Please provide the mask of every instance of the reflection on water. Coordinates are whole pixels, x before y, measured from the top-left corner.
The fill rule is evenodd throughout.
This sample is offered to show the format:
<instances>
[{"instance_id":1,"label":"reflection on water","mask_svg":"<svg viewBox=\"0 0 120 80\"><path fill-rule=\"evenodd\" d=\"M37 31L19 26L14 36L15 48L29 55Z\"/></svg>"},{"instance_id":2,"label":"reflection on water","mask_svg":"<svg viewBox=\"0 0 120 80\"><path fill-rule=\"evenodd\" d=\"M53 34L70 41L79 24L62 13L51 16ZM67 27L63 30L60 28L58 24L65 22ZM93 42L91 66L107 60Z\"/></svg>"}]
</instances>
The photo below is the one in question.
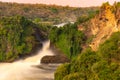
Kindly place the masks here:
<instances>
[{"instance_id":1,"label":"reflection on water","mask_svg":"<svg viewBox=\"0 0 120 80\"><path fill-rule=\"evenodd\" d=\"M53 80L54 70L56 69L49 69L51 70L45 69L41 69L37 67L34 67L40 64L40 60L43 56L48 55L53 55L53 52L49 49L50 41L47 41L43 43L43 47L41 51L39 51L37 55L31 57L25 58L27 59L17 61L12 63L1 63L0 66L0 80Z\"/></svg>"}]
</instances>

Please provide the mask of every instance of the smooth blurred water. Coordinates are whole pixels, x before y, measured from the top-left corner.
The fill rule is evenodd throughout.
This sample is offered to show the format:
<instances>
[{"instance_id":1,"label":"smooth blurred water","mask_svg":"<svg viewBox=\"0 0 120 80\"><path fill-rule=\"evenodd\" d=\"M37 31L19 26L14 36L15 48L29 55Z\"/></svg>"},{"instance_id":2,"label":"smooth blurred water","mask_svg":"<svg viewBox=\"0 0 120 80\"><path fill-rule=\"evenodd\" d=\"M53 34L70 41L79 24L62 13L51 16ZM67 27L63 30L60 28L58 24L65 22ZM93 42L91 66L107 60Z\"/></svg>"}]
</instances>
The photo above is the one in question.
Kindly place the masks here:
<instances>
[{"instance_id":1,"label":"smooth blurred water","mask_svg":"<svg viewBox=\"0 0 120 80\"><path fill-rule=\"evenodd\" d=\"M38 54L27 58L23 60L21 60L11 63L1 63L0 66L0 80L53 80L54 76L54 70L49 70L41 69L34 66L40 65L40 61L43 56L48 55L53 55L53 52L49 49L50 43L50 41L47 41L43 43L43 47L42 50L38 51Z\"/></svg>"}]
</instances>

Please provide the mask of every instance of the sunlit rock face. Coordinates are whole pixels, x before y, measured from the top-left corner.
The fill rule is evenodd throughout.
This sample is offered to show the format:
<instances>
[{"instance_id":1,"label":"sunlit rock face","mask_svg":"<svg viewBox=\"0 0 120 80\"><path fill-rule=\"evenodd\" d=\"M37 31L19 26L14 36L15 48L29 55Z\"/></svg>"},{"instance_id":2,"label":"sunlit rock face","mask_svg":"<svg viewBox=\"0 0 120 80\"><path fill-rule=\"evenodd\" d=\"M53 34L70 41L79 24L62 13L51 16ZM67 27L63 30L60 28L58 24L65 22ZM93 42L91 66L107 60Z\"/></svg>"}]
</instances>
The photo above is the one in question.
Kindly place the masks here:
<instances>
[{"instance_id":1,"label":"sunlit rock face","mask_svg":"<svg viewBox=\"0 0 120 80\"><path fill-rule=\"evenodd\" d=\"M113 7L109 5L105 5L105 3L101 8L99 13L96 17L91 20L92 25L91 26L91 31L92 33L95 37L90 45L90 46L93 50L97 50L99 46L99 44L103 43L103 42L111 36L111 34L120 30L120 9L116 8L116 9L113 13Z\"/></svg>"}]
</instances>

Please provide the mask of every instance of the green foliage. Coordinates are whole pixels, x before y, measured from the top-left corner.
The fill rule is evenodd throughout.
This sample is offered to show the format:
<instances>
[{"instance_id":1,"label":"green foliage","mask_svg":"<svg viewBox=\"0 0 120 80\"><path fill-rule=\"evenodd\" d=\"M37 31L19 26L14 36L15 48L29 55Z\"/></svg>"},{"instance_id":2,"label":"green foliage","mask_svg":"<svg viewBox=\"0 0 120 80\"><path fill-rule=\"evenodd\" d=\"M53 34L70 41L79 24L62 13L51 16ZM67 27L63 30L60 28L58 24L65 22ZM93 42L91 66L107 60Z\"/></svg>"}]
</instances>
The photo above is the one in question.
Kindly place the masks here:
<instances>
[{"instance_id":1,"label":"green foliage","mask_svg":"<svg viewBox=\"0 0 120 80\"><path fill-rule=\"evenodd\" d=\"M104 2L102 6L109 6L110 5L109 2L105 2L105 4Z\"/></svg>"},{"instance_id":2,"label":"green foliage","mask_svg":"<svg viewBox=\"0 0 120 80\"><path fill-rule=\"evenodd\" d=\"M69 74L69 70L70 64L68 63L65 64L58 67L55 73L55 80L62 80L64 76L65 76Z\"/></svg>"},{"instance_id":3,"label":"green foliage","mask_svg":"<svg viewBox=\"0 0 120 80\"><path fill-rule=\"evenodd\" d=\"M55 44L56 46L57 47L70 58L72 59L73 58L78 55L81 51L82 50L81 46L85 41L85 34L84 36L83 32L77 30L77 25L75 24L68 24L63 27L58 28L54 27L51 29L49 37L51 41L51 43Z\"/></svg>"},{"instance_id":4,"label":"green foliage","mask_svg":"<svg viewBox=\"0 0 120 80\"><path fill-rule=\"evenodd\" d=\"M88 12L88 19L91 20L89 19L94 18L98 13L99 15L99 10L94 10L96 11L90 10Z\"/></svg>"},{"instance_id":5,"label":"green foliage","mask_svg":"<svg viewBox=\"0 0 120 80\"><path fill-rule=\"evenodd\" d=\"M86 15L81 15L81 16L77 18L77 23L80 24L85 22L88 21L96 16L99 12L98 10L94 11L92 10L88 10L88 14Z\"/></svg>"},{"instance_id":6,"label":"green foliage","mask_svg":"<svg viewBox=\"0 0 120 80\"><path fill-rule=\"evenodd\" d=\"M23 55L30 52L32 49L33 48L35 39L33 35L32 37L33 31L33 27L31 26L33 26L32 22L31 22L25 18L23 17L17 16L13 16L15 17L4 17L1 19L0 20L0 61L11 61L19 57L19 55Z\"/></svg>"},{"instance_id":7,"label":"green foliage","mask_svg":"<svg viewBox=\"0 0 120 80\"><path fill-rule=\"evenodd\" d=\"M84 16L80 16L77 20L78 23L82 23L88 21L89 19L87 16L83 15Z\"/></svg>"},{"instance_id":8,"label":"green foliage","mask_svg":"<svg viewBox=\"0 0 120 80\"><path fill-rule=\"evenodd\" d=\"M23 9L26 13L30 11L31 10L27 7L23 7Z\"/></svg>"},{"instance_id":9,"label":"green foliage","mask_svg":"<svg viewBox=\"0 0 120 80\"><path fill-rule=\"evenodd\" d=\"M103 8L103 9L112 5L109 4L109 2L106 2L102 4L101 8Z\"/></svg>"},{"instance_id":10,"label":"green foliage","mask_svg":"<svg viewBox=\"0 0 120 80\"><path fill-rule=\"evenodd\" d=\"M61 80L119 80L120 78L120 63L119 65L120 61L119 57L120 55L120 32L117 32L115 33L106 41L102 44L100 46L98 50L98 51L95 52L90 49L87 49L83 52L75 59L69 64L71 66L67 67L69 71L68 70L69 74L67 75L65 75L61 77ZM57 72L58 74L62 73L58 71ZM59 76L59 74L58 76L57 74L55 78Z\"/></svg>"},{"instance_id":11,"label":"green foliage","mask_svg":"<svg viewBox=\"0 0 120 80\"><path fill-rule=\"evenodd\" d=\"M58 13L58 9L56 8L51 8L50 10L54 13Z\"/></svg>"},{"instance_id":12,"label":"green foliage","mask_svg":"<svg viewBox=\"0 0 120 80\"><path fill-rule=\"evenodd\" d=\"M36 18L35 17L34 22L37 23L41 22L41 19L40 18Z\"/></svg>"},{"instance_id":13,"label":"green foliage","mask_svg":"<svg viewBox=\"0 0 120 80\"><path fill-rule=\"evenodd\" d=\"M72 73L64 77L63 80L85 80L84 75L79 74L81 73L75 72L77 73Z\"/></svg>"},{"instance_id":14,"label":"green foliage","mask_svg":"<svg viewBox=\"0 0 120 80\"><path fill-rule=\"evenodd\" d=\"M113 61L119 61L120 59L119 55L120 57L120 36L119 38L120 32L116 32L118 33L114 33L109 40L108 40L102 44L100 46L99 50L98 50L101 56L105 59L109 61L115 60Z\"/></svg>"},{"instance_id":15,"label":"green foliage","mask_svg":"<svg viewBox=\"0 0 120 80\"><path fill-rule=\"evenodd\" d=\"M110 64L106 61L102 60L100 61L95 64L94 64L92 68L94 69L92 69L94 73L95 75L96 73L96 77L99 79L104 80L118 80L120 77L120 76L117 75L119 74L114 73L117 71L118 72L119 65L115 63L110 63Z\"/></svg>"},{"instance_id":16,"label":"green foliage","mask_svg":"<svg viewBox=\"0 0 120 80\"><path fill-rule=\"evenodd\" d=\"M40 39L43 40L48 39L48 36L50 33L51 28L53 27L51 23L47 22L38 22L40 23L36 23L37 27L39 31L38 30L37 34L40 34Z\"/></svg>"},{"instance_id":17,"label":"green foliage","mask_svg":"<svg viewBox=\"0 0 120 80\"><path fill-rule=\"evenodd\" d=\"M119 7L120 7L120 2L117 2L116 6Z\"/></svg>"},{"instance_id":18,"label":"green foliage","mask_svg":"<svg viewBox=\"0 0 120 80\"><path fill-rule=\"evenodd\" d=\"M99 56L94 52L89 49L88 48L85 52L81 53L79 57L71 62L69 67L67 68L71 68L69 70L69 75L65 75L63 79L63 77L62 75L61 80L64 79L63 80L67 79L65 80L85 80L85 79L89 80L94 79L92 78L96 75L92 74L93 73L91 69L92 69L92 65L96 63L98 60L99 62ZM60 75L56 75L56 77L58 76Z\"/></svg>"}]
</instances>

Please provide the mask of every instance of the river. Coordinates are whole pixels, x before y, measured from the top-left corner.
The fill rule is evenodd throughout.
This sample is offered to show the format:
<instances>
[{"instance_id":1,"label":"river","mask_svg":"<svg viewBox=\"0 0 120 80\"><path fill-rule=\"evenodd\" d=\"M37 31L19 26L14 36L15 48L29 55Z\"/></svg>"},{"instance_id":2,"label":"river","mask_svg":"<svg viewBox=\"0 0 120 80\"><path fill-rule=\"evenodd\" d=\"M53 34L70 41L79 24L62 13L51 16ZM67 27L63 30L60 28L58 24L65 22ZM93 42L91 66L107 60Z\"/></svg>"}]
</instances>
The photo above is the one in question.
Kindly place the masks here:
<instances>
[{"instance_id":1,"label":"river","mask_svg":"<svg viewBox=\"0 0 120 80\"><path fill-rule=\"evenodd\" d=\"M59 28L64 26L65 25L70 23L72 24L76 23L74 22L70 21L72 22L67 22L54 25L52 26L55 26Z\"/></svg>"},{"instance_id":2,"label":"river","mask_svg":"<svg viewBox=\"0 0 120 80\"><path fill-rule=\"evenodd\" d=\"M39 66L40 64L40 60L43 56L48 55L54 55L54 52L53 54L52 50L49 49L50 43L50 41L47 41L43 43L43 46L42 50L38 51L38 54L33 56L29 57L28 58L19 60L12 63L0 63L0 80L53 80L54 76L54 73L55 69L42 69L35 66Z\"/></svg>"}]
</instances>

